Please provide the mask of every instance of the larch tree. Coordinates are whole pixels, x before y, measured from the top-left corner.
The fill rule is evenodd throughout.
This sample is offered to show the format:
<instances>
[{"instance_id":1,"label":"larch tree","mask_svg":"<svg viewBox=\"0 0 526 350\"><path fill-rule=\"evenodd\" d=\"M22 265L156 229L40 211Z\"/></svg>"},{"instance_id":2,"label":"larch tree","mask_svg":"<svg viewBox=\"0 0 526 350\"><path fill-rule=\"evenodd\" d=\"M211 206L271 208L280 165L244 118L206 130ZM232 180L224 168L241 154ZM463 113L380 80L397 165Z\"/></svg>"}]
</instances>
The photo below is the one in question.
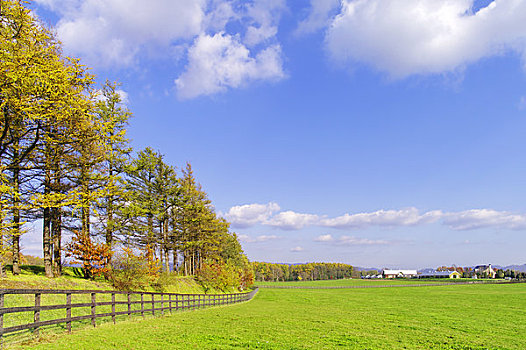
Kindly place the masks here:
<instances>
[{"instance_id":1,"label":"larch tree","mask_svg":"<svg viewBox=\"0 0 526 350\"><path fill-rule=\"evenodd\" d=\"M126 192L124 186L123 174L125 170L125 165L129 158L132 150L126 137L126 129L131 113L124 105L122 98L117 89L118 84L107 81L99 94L96 106L95 115L101 126L99 133L105 153L101 166L101 180L104 186L104 195L97 201L97 214L101 228L104 233L105 241L111 250L114 243L115 235L121 233L120 228L124 226L122 210L126 203Z\"/></svg>"}]
</instances>

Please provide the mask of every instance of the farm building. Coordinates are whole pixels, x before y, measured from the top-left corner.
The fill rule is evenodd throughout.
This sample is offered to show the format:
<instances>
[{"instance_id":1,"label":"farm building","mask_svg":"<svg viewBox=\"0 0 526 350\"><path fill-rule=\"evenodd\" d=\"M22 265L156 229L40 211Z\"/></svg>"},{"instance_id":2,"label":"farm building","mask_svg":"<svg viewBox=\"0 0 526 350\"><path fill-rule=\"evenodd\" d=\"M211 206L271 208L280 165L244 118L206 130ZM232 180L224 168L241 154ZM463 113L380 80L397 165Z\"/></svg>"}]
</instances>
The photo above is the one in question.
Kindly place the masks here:
<instances>
[{"instance_id":1,"label":"farm building","mask_svg":"<svg viewBox=\"0 0 526 350\"><path fill-rule=\"evenodd\" d=\"M409 278L416 277L417 275L417 271L415 270L383 270L382 274L384 278Z\"/></svg>"},{"instance_id":2,"label":"farm building","mask_svg":"<svg viewBox=\"0 0 526 350\"><path fill-rule=\"evenodd\" d=\"M460 272L454 271L434 271L432 272L419 274L417 278L449 278L453 279L460 278L461 276Z\"/></svg>"},{"instance_id":3,"label":"farm building","mask_svg":"<svg viewBox=\"0 0 526 350\"><path fill-rule=\"evenodd\" d=\"M487 265L479 265L474 268L475 273L484 274L489 278L495 278L496 274L496 271L492 268L491 264Z\"/></svg>"}]
</instances>

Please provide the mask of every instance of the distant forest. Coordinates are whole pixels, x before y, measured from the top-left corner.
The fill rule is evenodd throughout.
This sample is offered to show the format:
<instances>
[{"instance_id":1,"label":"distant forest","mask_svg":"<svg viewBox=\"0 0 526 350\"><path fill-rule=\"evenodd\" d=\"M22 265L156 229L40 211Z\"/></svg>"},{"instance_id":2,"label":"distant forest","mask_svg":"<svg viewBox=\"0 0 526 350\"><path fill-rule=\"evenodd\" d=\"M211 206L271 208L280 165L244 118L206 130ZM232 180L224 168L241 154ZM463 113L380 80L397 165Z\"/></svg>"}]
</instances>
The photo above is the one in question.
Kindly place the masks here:
<instances>
[{"instance_id":1,"label":"distant forest","mask_svg":"<svg viewBox=\"0 0 526 350\"><path fill-rule=\"evenodd\" d=\"M294 264L284 264L260 262L251 262L254 272L255 281L290 281L313 280L324 280L349 278L353 277L354 270L352 265L337 263L316 263Z\"/></svg>"}]
</instances>

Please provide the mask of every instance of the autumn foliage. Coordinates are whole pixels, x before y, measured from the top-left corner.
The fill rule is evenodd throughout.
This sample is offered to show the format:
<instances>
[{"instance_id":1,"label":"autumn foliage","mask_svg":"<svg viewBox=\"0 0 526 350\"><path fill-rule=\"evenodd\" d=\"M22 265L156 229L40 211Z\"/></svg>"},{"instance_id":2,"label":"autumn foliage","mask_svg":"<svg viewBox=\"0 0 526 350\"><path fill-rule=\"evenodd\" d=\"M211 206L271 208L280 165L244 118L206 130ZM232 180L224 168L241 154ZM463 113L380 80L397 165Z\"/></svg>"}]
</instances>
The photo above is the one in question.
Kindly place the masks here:
<instances>
[{"instance_id":1,"label":"autumn foliage","mask_svg":"<svg viewBox=\"0 0 526 350\"><path fill-rule=\"evenodd\" d=\"M65 56L60 43L55 37L54 32L34 18L25 0L1 0L0 33L0 277L6 264L12 263L14 276L20 273L21 255L20 237L24 232L24 224L40 221L42 226L43 262L46 277L61 276L63 258L73 258L67 263L80 264L85 279L103 275L124 288L141 287L140 282L148 283L165 275L199 276L203 283L222 290L233 288L243 289L250 285L253 276L236 234L230 230L229 223L217 214L208 196L194 175L191 165L176 167L165 162L163 153L148 147L143 150L133 150L125 133L131 113L122 99L118 83L108 82L99 87L87 67L80 64L79 59ZM63 247L64 233L73 233L72 241ZM122 252L122 256L112 260L112 252Z\"/></svg>"},{"instance_id":2,"label":"autumn foliage","mask_svg":"<svg viewBox=\"0 0 526 350\"><path fill-rule=\"evenodd\" d=\"M248 264L242 268L229 263L225 263L221 261L214 261L210 260L205 262L204 262L197 272L196 277L197 282L201 285L206 292L213 290L219 290L224 292L228 292L234 290L242 291L254 283L254 278L252 270Z\"/></svg>"},{"instance_id":3,"label":"autumn foliage","mask_svg":"<svg viewBox=\"0 0 526 350\"><path fill-rule=\"evenodd\" d=\"M85 278L93 278L97 276L106 276L110 270L110 262L112 253L107 245L100 243L94 243L89 234L79 231L75 231L72 240L66 247L66 257L72 257L77 260L72 261L75 264L81 264L83 273Z\"/></svg>"}]
</instances>

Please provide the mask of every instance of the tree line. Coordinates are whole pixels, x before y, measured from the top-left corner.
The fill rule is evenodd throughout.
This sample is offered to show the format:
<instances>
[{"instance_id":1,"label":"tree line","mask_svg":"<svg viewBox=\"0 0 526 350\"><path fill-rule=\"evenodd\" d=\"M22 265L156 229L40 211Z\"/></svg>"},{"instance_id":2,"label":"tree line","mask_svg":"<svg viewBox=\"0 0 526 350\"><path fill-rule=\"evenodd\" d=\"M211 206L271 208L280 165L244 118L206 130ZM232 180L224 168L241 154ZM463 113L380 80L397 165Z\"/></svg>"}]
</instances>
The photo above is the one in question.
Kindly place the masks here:
<instances>
[{"instance_id":1,"label":"tree line","mask_svg":"<svg viewBox=\"0 0 526 350\"><path fill-rule=\"evenodd\" d=\"M351 278L353 274L353 267L350 265L339 263L316 263L294 264L284 264L260 262L251 262L254 272L255 281L286 281L309 280L323 280L336 279Z\"/></svg>"},{"instance_id":2,"label":"tree line","mask_svg":"<svg viewBox=\"0 0 526 350\"><path fill-rule=\"evenodd\" d=\"M53 32L33 18L23 0L0 0L0 236L1 274L5 263L11 261L14 275L20 273L20 238L24 231L24 224L42 220L43 258L46 276L61 276L63 255L67 254L95 272L103 265L110 264L115 251L123 247L143 253L146 258L158 263L162 270L194 275L205 265L223 263L241 267L249 265L236 236L229 228L229 223L216 214L209 198L195 177L190 163L179 169L165 162L163 154L150 148L134 152L126 136L126 128L132 115L123 102L116 83L107 81L100 89L96 86L94 76L75 58L65 56ZM63 247L62 242L66 234L73 236L71 242Z\"/></svg>"}]
</instances>

